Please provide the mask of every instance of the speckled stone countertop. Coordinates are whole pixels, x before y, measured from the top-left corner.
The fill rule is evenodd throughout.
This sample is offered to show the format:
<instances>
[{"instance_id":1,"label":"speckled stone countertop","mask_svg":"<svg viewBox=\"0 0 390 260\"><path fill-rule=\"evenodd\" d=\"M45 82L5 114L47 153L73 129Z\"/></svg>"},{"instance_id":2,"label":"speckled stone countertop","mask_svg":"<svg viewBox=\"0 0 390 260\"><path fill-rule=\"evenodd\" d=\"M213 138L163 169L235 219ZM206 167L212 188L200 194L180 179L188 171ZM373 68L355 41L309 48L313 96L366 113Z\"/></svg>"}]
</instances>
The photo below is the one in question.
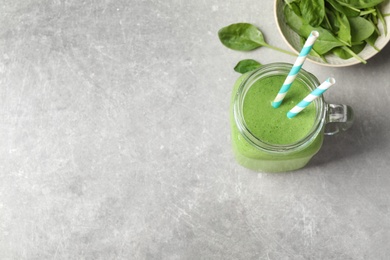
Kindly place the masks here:
<instances>
[{"instance_id":1,"label":"speckled stone countertop","mask_svg":"<svg viewBox=\"0 0 390 260\"><path fill-rule=\"evenodd\" d=\"M320 259L388 259L390 252L390 116L389 109L390 89L389 66L390 45L364 65L341 68L329 68L306 62L304 68L322 79L331 76L337 78L337 85L324 95L329 102L347 104L355 108L356 122L349 131L334 137L326 137L323 148L304 169L290 173L274 174L258 173L245 169L235 162L231 148L229 120L229 106L232 87L238 75L233 68L240 59L253 58L263 63L278 62L295 62L293 57L264 48L248 53L232 51L222 46L217 37L217 30L231 23L250 22L262 29L268 43L288 49L277 30L273 12L273 1L262 1L100 0L3 0L0 9L0 259Z\"/></svg>"}]
</instances>

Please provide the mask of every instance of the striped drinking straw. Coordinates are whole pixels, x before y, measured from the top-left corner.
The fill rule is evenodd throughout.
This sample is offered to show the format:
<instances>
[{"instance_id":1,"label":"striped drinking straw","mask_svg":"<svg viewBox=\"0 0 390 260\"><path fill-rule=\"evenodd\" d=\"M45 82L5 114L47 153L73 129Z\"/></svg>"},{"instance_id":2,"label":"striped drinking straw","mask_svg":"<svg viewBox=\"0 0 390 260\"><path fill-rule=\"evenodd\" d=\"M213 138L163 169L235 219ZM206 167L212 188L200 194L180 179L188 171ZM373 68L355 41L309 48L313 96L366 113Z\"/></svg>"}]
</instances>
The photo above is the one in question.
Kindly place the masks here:
<instances>
[{"instance_id":1,"label":"striped drinking straw","mask_svg":"<svg viewBox=\"0 0 390 260\"><path fill-rule=\"evenodd\" d=\"M315 89L307 96L300 102L287 113L287 117L289 118L293 118L305 108L313 101L320 96L331 86L336 82L334 78L328 78L328 79Z\"/></svg>"},{"instance_id":2,"label":"striped drinking straw","mask_svg":"<svg viewBox=\"0 0 390 260\"><path fill-rule=\"evenodd\" d=\"M273 108L278 108L281 104L283 100L300 70L307 56L311 50L315 42L319 35L320 34L316 31L312 31L309 36L304 45L298 57L283 84L277 95L272 103Z\"/></svg>"}]
</instances>

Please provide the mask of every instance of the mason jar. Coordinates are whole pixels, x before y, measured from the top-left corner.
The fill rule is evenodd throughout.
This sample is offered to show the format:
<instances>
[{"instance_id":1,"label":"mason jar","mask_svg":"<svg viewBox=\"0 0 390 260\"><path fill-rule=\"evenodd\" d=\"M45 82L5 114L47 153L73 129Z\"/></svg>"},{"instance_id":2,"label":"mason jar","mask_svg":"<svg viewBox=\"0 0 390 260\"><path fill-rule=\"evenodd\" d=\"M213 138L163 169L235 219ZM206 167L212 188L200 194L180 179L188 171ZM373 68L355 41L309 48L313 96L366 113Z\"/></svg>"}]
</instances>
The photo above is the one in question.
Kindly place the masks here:
<instances>
[{"instance_id":1,"label":"mason jar","mask_svg":"<svg viewBox=\"0 0 390 260\"><path fill-rule=\"evenodd\" d=\"M310 130L304 137L294 142L285 144L273 143L264 140L252 132L249 128L244 116L243 110L245 99L249 89L257 82L269 77L280 76L286 77L292 68L292 64L282 63L272 63L262 66L255 70L242 75L236 82L233 89L230 110L230 117L232 144L235 157L238 163L247 168L261 172L282 172L296 170L305 166L310 160L320 149L323 143L324 135L334 135L341 131L347 130L353 124L353 110L348 105L332 104L326 103L323 96L318 98L313 101L315 108L315 118ZM303 69L301 69L295 80L307 87L309 92L318 87L320 83L316 77Z\"/></svg>"}]
</instances>

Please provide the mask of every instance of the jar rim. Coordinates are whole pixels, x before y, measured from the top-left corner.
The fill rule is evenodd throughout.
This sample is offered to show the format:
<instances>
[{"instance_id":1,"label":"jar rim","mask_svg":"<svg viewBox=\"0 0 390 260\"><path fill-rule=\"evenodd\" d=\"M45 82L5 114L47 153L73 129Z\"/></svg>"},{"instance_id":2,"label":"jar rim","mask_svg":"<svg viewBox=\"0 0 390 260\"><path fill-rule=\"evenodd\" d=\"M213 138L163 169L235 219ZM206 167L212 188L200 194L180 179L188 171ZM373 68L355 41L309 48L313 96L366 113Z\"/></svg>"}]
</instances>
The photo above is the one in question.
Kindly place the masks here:
<instances>
[{"instance_id":1,"label":"jar rim","mask_svg":"<svg viewBox=\"0 0 390 260\"><path fill-rule=\"evenodd\" d=\"M234 100L233 111L235 121L238 129L247 142L258 149L268 152L273 152L277 153L284 152L295 152L303 149L312 143L312 142L320 133L325 123L326 107L323 96L321 96L315 100L314 99L316 110L316 119L311 129L307 135L301 139L291 144L274 144L266 142L255 136L248 128L245 122L243 114L243 105L246 93L253 84L253 83L262 78L274 75L280 75L287 76L293 65L288 63L269 63L271 64L264 65L248 74L244 79L239 86ZM312 74L303 69L301 69L298 74L296 80L303 81L310 90L314 90L320 84L317 78Z\"/></svg>"}]
</instances>

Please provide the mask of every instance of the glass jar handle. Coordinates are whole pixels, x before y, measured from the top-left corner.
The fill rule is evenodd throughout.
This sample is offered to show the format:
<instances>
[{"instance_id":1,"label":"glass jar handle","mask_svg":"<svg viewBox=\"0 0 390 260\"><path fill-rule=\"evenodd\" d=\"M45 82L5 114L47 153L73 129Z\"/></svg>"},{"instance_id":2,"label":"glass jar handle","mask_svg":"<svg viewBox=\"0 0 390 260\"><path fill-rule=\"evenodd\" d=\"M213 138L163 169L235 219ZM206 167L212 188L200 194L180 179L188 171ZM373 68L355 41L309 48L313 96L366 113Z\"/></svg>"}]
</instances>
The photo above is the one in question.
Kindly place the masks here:
<instances>
[{"instance_id":1,"label":"glass jar handle","mask_svg":"<svg viewBox=\"0 0 390 260\"><path fill-rule=\"evenodd\" d=\"M328 104L328 112L326 124L324 134L327 135L334 135L342 131L345 131L351 127L353 123L354 119L354 114L353 110L350 106L341 104Z\"/></svg>"}]
</instances>

